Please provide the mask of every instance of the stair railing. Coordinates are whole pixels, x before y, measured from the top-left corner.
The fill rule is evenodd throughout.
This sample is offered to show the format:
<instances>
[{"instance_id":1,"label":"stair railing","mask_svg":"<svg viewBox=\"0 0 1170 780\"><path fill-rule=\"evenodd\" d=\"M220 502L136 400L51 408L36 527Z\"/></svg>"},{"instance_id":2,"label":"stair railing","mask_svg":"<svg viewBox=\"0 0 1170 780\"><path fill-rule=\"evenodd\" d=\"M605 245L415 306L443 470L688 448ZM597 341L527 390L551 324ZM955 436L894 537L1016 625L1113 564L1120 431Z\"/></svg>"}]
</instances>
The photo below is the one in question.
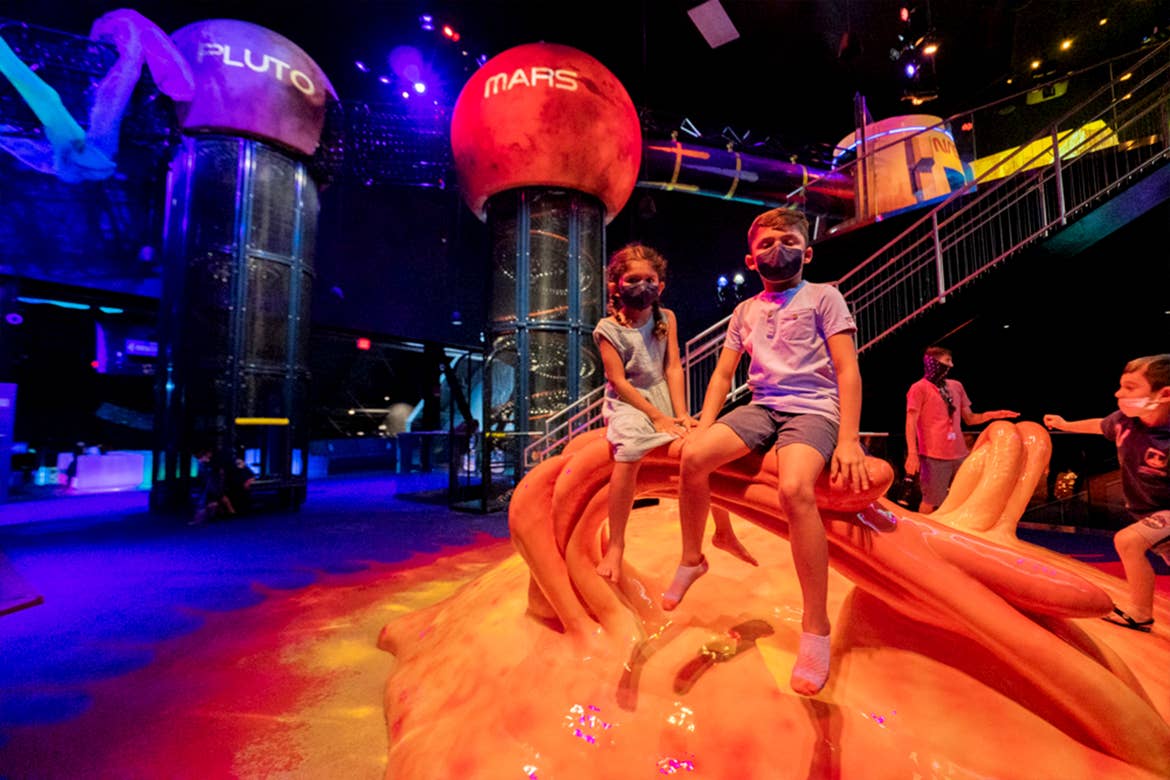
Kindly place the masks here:
<instances>
[{"instance_id":1,"label":"stair railing","mask_svg":"<svg viewBox=\"0 0 1170 780\"><path fill-rule=\"evenodd\" d=\"M836 282L857 319L859 353L866 350L1014 254L1061 229L1167 160L1167 101L1170 97L1170 44L1165 42L1092 94L1087 99L963 187L955 191Z\"/></svg>"}]
</instances>

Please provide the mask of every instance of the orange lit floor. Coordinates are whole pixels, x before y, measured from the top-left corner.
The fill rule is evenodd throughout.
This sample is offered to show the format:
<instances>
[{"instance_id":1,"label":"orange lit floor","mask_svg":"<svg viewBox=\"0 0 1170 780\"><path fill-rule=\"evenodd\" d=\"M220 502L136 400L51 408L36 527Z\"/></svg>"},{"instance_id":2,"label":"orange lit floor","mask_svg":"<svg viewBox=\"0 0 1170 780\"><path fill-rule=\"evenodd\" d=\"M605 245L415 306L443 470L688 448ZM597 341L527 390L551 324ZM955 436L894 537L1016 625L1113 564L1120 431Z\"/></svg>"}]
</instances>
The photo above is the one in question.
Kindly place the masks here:
<instances>
[{"instance_id":1,"label":"orange lit floor","mask_svg":"<svg viewBox=\"0 0 1170 780\"><path fill-rule=\"evenodd\" d=\"M376 646L380 630L398 616L443 600L483 573L525 582L507 534L505 513L477 515L401 498L401 494L433 487L401 478L333 480L315 487L301 512L262 515L199 527L154 518L139 511L0 526L0 548L24 579L42 592L46 603L0 617L0 775L10 778L142 777L203 778L231 777L380 778L386 772L388 747L382 697L396 659ZM629 536L632 560L666 561L675 554L671 508L667 503L635 512ZM1061 549L1112 574L1119 570L1107 536L1029 531L1028 540ZM696 585L696 607L703 587L756 587L764 581L756 571L715 551L708 582ZM783 542L744 522L741 535L765 561L790 568ZM1150 636L1105 626L1126 658L1143 642L1166 642L1167 625ZM835 576L832 585L836 607L850 588L847 581ZM783 666L783 655L764 650L768 663ZM832 755L813 753L812 759L832 768ZM923 769L922 777L967 776ZM1158 586L1170 592L1170 577L1162 576ZM654 545L654 554L636 552L640 545ZM703 683L697 667L691 686Z\"/></svg>"}]
</instances>

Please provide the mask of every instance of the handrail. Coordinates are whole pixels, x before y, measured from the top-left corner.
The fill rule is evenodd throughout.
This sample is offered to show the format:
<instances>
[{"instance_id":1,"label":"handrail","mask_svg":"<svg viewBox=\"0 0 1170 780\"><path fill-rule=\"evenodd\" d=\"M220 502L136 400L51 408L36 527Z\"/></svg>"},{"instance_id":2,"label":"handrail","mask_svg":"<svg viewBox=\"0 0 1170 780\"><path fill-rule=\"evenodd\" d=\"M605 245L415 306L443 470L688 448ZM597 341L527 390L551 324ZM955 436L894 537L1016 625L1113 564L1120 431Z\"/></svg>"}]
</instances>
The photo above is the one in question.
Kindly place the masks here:
<instances>
[{"instance_id":1,"label":"handrail","mask_svg":"<svg viewBox=\"0 0 1170 780\"><path fill-rule=\"evenodd\" d=\"M1080 103L965 186L952 193L835 283L849 302L858 323L858 352L863 352L1015 253L1060 229L1104 197L1167 159L1165 104L1170 94L1170 62L1165 61L1170 42L1159 45L1126 70L1127 82L1112 78ZM1015 169L1005 177L994 175L1007 167ZM1124 94L1117 95L1117 86L1124 85Z\"/></svg>"}]
</instances>

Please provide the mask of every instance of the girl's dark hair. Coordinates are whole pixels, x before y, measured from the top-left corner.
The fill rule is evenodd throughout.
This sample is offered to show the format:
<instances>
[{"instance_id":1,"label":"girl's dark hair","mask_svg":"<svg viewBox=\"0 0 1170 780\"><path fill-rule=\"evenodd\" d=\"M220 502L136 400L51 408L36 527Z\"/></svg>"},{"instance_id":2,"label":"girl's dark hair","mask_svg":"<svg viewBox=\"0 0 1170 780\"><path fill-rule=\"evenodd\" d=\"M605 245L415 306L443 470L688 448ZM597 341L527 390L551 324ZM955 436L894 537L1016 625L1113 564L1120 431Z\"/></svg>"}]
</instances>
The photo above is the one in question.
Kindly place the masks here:
<instances>
[{"instance_id":1,"label":"girl's dark hair","mask_svg":"<svg viewBox=\"0 0 1170 780\"><path fill-rule=\"evenodd\" d=\"M666 280L667 261L657 250L636 241L626 245L612 254L606 268L607 281L616 286L607 303L607 313L612 316L616 316L620 303L620 297L616 289L631 264L636 261L643 261L651 265L661 282ZM660 339L666 338L668 329L666 317L662 312L659 302L655 301L652 305L655 324L654 335Z\"/></svg>"}]
</instances>

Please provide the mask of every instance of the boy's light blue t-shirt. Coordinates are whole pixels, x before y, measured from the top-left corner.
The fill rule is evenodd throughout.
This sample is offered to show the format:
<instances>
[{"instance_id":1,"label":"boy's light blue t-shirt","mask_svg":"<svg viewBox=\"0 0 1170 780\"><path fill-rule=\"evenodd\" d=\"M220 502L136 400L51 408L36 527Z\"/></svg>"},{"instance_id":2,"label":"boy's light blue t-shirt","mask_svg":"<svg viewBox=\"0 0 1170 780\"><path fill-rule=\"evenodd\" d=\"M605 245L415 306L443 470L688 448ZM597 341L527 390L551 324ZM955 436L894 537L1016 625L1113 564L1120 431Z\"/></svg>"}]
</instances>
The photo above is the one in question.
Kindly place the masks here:
<instances>
[{"instance_id":1,"label":"boy's light blue t-shirt","mask_svg":"<svg viewBox=\"0 0 1170 780\"><path fill-rule=\"evenodd\" d=\"M827 346L827 338L841 332L856 333L855 322L841 293L832 285L803 282L795 288L777 293L762 292L738 305L732 315L724 343L724 348L747 353L751 360L748 381L753 403L789 414L815 413L840 421L839 392L835 370Z\"/></svg>"}]
</instances>

